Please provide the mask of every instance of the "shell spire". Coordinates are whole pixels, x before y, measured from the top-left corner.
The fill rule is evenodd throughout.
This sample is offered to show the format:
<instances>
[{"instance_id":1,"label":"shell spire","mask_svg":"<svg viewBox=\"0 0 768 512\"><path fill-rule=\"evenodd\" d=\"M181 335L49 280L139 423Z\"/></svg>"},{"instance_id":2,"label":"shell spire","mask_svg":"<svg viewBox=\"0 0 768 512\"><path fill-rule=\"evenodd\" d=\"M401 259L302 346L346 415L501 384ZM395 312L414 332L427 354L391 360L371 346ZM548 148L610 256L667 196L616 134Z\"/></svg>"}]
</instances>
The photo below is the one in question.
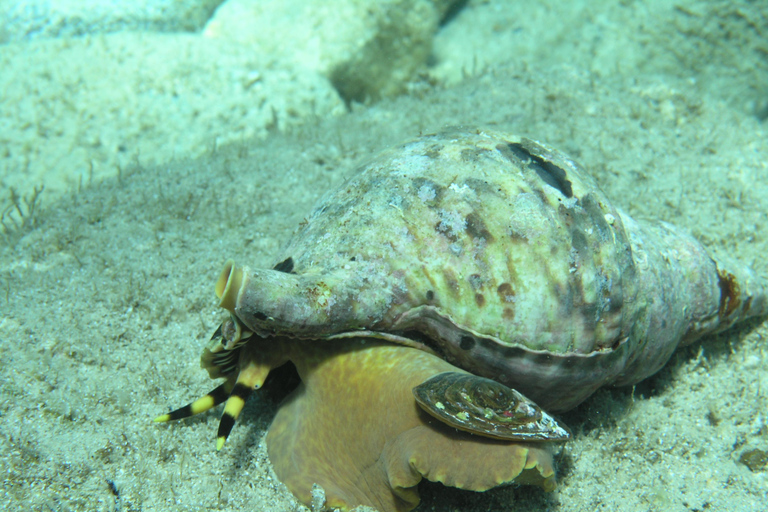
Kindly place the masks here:
<instances>
[{"instance_id":1,"label":"shell spire","mask_svg":"<svg viewBox=\"0 0 768 512\"><path fill-rule=\"evenodd\" d=\"M664 365L677 347L687 345L710 333L720 332L745 319L768 315L768 290L765 280L760 278L749 268L727 258L713 257L705 247L691 236L669 223L654 221L636 221L622 212L622 219L630 238L633 258L637 275L639 305L635 306L639 312L632 331L636 344L626 364L625 369L614 381L614 385L633 384L653 374Z\"/></svg>"}]
</instances>

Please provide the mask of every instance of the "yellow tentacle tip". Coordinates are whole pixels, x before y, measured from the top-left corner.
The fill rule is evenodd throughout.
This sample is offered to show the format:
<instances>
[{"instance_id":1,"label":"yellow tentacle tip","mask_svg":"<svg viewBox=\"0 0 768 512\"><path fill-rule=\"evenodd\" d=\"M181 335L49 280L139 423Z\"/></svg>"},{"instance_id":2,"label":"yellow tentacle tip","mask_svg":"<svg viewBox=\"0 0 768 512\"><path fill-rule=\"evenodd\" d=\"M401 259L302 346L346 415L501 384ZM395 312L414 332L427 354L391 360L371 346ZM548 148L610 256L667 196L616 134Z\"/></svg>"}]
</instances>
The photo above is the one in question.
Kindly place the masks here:
<instances>
[{"instance_id":1,"label":"yellow tentacle tip","mask_svg":"<svg viewBox=\"0 0 768 512\"><path fill-rule=\"evenodd\" d=\"M216 446L216 450L219 451L222 449L225 443L227 438L225 437L218 437L217 440Z\"/></svg>"},{"instance_id":2,"label":"yellow tentacle tip","mask_svg":"<svg viewBox=\"0 0 768 512\"><path fill-rule=\"evenodd\" d=\"M168 414L164 414L153 419L153 422L158 423L163 422L167 422L171 420L171 416Z\"/></svg>"}]
</instances>

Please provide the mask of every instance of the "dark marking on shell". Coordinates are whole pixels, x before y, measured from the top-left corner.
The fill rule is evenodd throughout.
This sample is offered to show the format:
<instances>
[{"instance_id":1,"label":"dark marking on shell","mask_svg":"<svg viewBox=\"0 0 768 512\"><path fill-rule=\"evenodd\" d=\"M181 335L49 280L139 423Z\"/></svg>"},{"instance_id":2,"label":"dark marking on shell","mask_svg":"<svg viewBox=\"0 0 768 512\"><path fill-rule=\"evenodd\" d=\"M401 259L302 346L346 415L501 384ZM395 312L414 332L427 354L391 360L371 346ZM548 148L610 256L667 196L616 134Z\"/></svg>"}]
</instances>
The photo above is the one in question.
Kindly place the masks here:
<instances>
[{"instance_id":1,"label":"dark marking on shell","mask_svg":"<svg viewBox=\"0 0 768 512\"><path fill-rule=\"evenodd\" d=\"M474 338L466 335L461 337L460 341L459 346L462 350L470 350L474 347L476 343Z\"/></svg>"},{"instance_id":2,"label":"dark marking on shell","mask_svg":"<svg viewBox=\"0 0 768 512\"><path fill-rule=\"evenodd\" d=\"M446 284L454 297L458 297L460 290L459 283L455 275L452 270L445 268L443 272Z\"/></svg>"},{"instance_id":3,"label":"dark marking on shell","mask_svg":"<svg viewBox=\"0 0 768 512\"><path fill-rule=\"evenodd\" d=\"M571 245L580 255L589 255L589 243L584 228L583 223L579 222L568 223L568 228L570 229L571 237ZM551 248L556 251L560 248L554 244Z\"/></svg>"},{"instance_id":4,"label":"dark marking on shell","mask_svg":"<svg viewBox=\"0 0 768 512\"><path fill-rule=\"evenodd\" d=\"M480 147L472 147L460 150L461 160L467 162L476 162L481 160L489 151L488 149Z\"/></svg>"},{"instance_id":5,"label":"dark marking on shell","mask_svg":"<svg viewBox=\"0 0 768 512\"><path fill-rule=\"evenodd\" d=\"M740 289L735 277L729 272L718 269L718 284L720 291L720 297L718 314L721 319L728 318L740 305Z\"/></svg>"},{"instance_id":6,"label":"dark marking on shell","mask_svg":"<svg viewBox=\"0 0 768 512\"><path fill-rule=\"evenodd\" d=\"M492 195L498 197L506 197L506 195L497 187L485 180L470 177L464 180L463 184L472 189L481 197L483 196Z\"/></svg>"},{"instance_id":7,"label":"dark marking on shell","mask_svg":"<svg viewBox=\"0 0 768 512\"><path fill-rule=\"evenodd\" d=\"M592 226L597 229L600 237L605 240L612 236L610 226L605 218L606 211L599 201L595 199L593 195L588 193L581 198L579 203L586 212L589 217Z\"/></svg>"},{"instance_id":8,"label":"dark marking on shell","mask_svg":"<svg viewBox=\"0 0 768 512\"><path fill-rule=\"evenodd\" d=\"M476 212L472 212L466 216L466 232L474 239L482 238L489 243L495 240L494 236L490 233L481 217Z\"/></svg>"},{"instance_id":9,"label":"dark marking on shell","mask_svg":"<svg viewBox=\"0 0 768 512\"><path fill-rule=\"evenodd\" d=\"M274 270L285 273L293 273L294 263L292 257L289 257L284 260L273 267L273 271Z\"/></svg>"},{"instance_id":10,"label":"dark marking on shell","mask_svg":"<svg viewBox=\"0 0 768 512\"><path fill-rule=\"evenodd\" d=\"M434 159L438 158L440 156L441 152L444 147L442 144L433 144L428 147L424 153L424 156Z\"/></svg>"},{"instance_id":11,"label":"dark marking on shell","mask_svg":"<svg viewBox=\"0 0 768 512\"><path fill-rule=\"evenodd\" d=\"M514 297L515 293L510 283L504 282L497 287L497 291L500 298L505 302L510 302L512 297Z\"/></svg>"},{"instance_id":12,"label":"dark marking on shell","mask_svg":"<svg viewBox=\"0 0 768 512\"><path fill-rule=\"evenodd\" d=\"M480 293L476 293L475 296L475 300L478 307L483 307L485 304L485 297Z\"/></svg>"},{"instance_id":13,"label":"dark marking on shell","mask_svg":"<svg viewBox=\"0 0 768 512\"><path fill-rule=\"evenodd\" d=\"M424 266L422 266L421 270L431 286L433 288L439 288L440 284L436 283L430 271ZM434 289L427 290L427 300L433 300L435 296Z\"/></svg>"},{"instance_id":14,"label":"dark marking on shell","mask_svg":"<svg viewBox=\"0 0 768 512\"><path fill-rule=\"evenodd\" d=\"M509 280L511 283L515 283L519 282L517 270L515 264L508 255L505 262L507 270L509 275ZM509 286L514 290L511 285Z\"/></svg>"},{"instance_id":15,"label":"dark marking on shell","mask_svg":"<svg viewBox=\"0 0 768 512\"><path fill-rule=\"evenodd\" d=\"M338 322L342 321L348 317L349 311L353 311L357 304L357 297L351 294L344 294L342 295L337 295L332 305L327 308L329 322ZM401 288L394 288L392 291L393 300L403 302L405 294L403 292Z\"/></svg>"},{"instance_id":16,"label":"dark marking on shell","mask_svg":"<svg viewBox=\"0 0 768 512\"><path fill-rule=\"evenodd\" d=\"M509 237L515 242L519 242L526 243L527 245L528 241L527 236L523 233L521 233L510 228L508 232Z\"/></svg>"},{"instance_id":17,"label":"dark marking on shell","mask_svg":"<svg viewBox=\"0 0 768 512\"><path fill-rule=\"evenodd\" d=\"M526 166L536 172L540 179L563 194L567 198L573 197L572 184L567 178L567 172L551 162L544 159L539 156L532 153L520 143L509 143L496 146L500 153L516 165Z\"/></svg>"}]
</instances>

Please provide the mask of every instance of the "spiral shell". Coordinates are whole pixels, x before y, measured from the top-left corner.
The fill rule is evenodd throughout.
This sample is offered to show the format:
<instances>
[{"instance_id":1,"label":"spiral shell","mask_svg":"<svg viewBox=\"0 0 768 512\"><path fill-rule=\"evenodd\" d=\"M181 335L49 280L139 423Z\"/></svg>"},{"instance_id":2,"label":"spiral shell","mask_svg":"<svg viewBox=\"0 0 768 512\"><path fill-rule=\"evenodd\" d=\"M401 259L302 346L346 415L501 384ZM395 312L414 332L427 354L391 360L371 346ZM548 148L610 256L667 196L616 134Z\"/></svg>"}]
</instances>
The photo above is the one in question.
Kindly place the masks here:
<instances>
[{"instance_id":1,"label":"spiral shell","mask_svg":"<svg viewBox=\"0 0 768 512\"><path fill-rule=\"evenodd\" d=\"M337 339L370 337L417 347L426 344L457 367L517 389L549 412L569 411L604 385L633 385L661 369L678 346L688 344L706 334L718 332L746 318L768 314L768 283L744 266L710 254L697 240L667 223L634 219L614 206L586 171L568 156L544 143L502 132L456 128L418 138L383 152L361 166L340 189L330 192L277 257L273 269L241 267L228 262L216 287L222 303L246 329L261 337L280 336L295 339Z\"/></svg>"},{"instance_id":2,"label":"spiral shell","mask_svg":"<svg viewBox=\"0 0 768 512\"><path fill-rule=\"evenodd\" d=\"M464 431L492 438L519 441L568 441L570 432L533 402L517 391L495 381L469 374L454 372L445 372L432 377L412 390L417 402L425 411L445 423Z\"/></svg>"},{"instance_id":3,"label":"spiral shell","mask_svg":"<svg viewBox=\"0 0 768 512\"><path fill-rule=\"evenodd\" d=\"M292 360L303 384L280 408L266 441L278 477L306 504L315 483L324 485L330 508L368 504L387 511L409 510L418 504L417 484L423 478L476 492L513 481L555 488L551 442L567 441L571 433L540 407L555 412L570 410L603 385L632 385L660 370L677 348L748 318L768 315L768 282L743 265L712 254L694 238L667 223L633 219L612 204L588 173L569 157L542 142L490 130L456 128L417 138L374 156L338 189L330 192L275 259L272 268L250 268L227 261L214 290L231 317L215 334L201 361L211 377L227 379L219 387L189 405L156 419L166 421L197 414L226 401L216 444L220 449L251 392L261 387L270 371Z\"/></svg>"}]
</instances>

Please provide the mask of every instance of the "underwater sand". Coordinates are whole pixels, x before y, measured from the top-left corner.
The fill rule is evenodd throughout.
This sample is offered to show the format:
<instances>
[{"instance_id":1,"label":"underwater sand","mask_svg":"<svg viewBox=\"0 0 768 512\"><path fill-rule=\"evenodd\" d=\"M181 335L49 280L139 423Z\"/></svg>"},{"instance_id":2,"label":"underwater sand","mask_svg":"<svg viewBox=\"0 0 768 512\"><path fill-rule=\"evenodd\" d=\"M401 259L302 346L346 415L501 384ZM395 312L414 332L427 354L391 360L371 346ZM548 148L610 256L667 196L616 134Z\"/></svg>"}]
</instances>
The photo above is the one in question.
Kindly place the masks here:
<instances>
[{"instance_id":1,"label":"underwater sand","mask_svg":"<svg viewBox=\"0 0 768 512\"><path fill-rule=\"evenodd\" d=\"M341 182L357 160L404 139L451 124L490 126L543 140L571 154L590 170L612 201L633 215L660 218L687 228L713 250L725 251L768 276L768 141L757 103L763 62L745 50L737 63L726 56L759 44L760 33L734 32L733 47L722 41L713 43L718 58L690 67L668 65L655 58L660 46L691 40L692 49L708 42L705 38L655 23L650 9L639 3L590 15L555 37L546 17L532 15L514 29L525 35L550 34L556 49L524 56L492 50L475 70L438 63L434 71L449 84L367 106L355 106L349 114L310 123L291 132L214 148L195 160L176 153L171 163L126 167L121 174L45 197L33 221L0 240L0 438L1 508L8 510L100 511L297 510L301 507L277 480L267 460L264 436L277 404L268 392L255 393L221 453L214 449L219 410L174 424L152 424L152 417L189 402L215 386L199 366L200 353L224 315L215 306L213 286L224 261L229 257L256 267L273 265L272 257L324 193ZM435 484L421 485L422 511L765 511L768 471L749 468L738 459L751 449L768 451L768 353L768 323L755 321L677 352L665 369L635 388L605 389L562 418L575 434L559 456L559 487L553 494L526 487L509 487L484 493L458 491ZM508 36L502 20L485 32L488 43ZM608 59L609 48L599 41L613 37L624 56ZM686 2L706 14L725 2ZM500 3L470 2L469 17ZM669 38L650 46L649 36L667 27ZM651 27L637 35L634 47L626 34L644 26ZM603 63L633 62L621 70ZM740 22L724 15L723 24Z\"/></svg>"}]
</instances>

